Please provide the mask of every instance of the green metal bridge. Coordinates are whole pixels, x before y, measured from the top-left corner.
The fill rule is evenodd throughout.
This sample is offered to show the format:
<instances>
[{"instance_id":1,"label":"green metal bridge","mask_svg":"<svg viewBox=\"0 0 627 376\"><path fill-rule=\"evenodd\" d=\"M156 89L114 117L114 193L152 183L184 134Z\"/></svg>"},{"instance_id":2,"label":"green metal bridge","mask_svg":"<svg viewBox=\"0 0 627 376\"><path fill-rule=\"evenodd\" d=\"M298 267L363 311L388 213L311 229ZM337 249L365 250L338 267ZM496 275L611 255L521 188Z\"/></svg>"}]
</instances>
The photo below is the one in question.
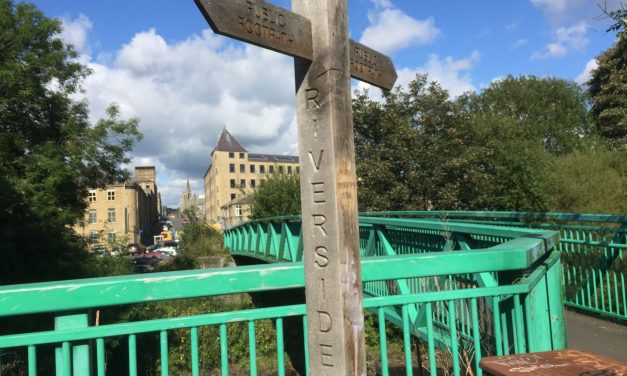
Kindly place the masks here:
<instances>
[{"instance_id":1,"label":"green metal bridge","mask_svg":"<svg viewBox=\"0 0 627 376\"><path fill-rule=\"evenodd\" d=\"M627 247L627 216L484 212L388 212L363 214L360 218L360 237L365 308L378 320L376 335L379 345L375 352L379 373L389 375L389 329L393 327L400 332L405 374L411 375L417 365L414 343L425 349L423 366L432 376L444 371L457 375L471 372L481 375L478 364L482 356L512 354L565 348L566 344L563 311L563 303L620 320L626 320L625 267L622 254ZM38 360L50 352L55 359L55 370L57 375L111 374L105 354L107 344L114 340L128 347L128 375L151 373L138 366L138 337L158 334L160 356L158 372L168 376L171 342L167 338L172 331L189 330L190 375L210 374L212 366L200 362L198 331L208 327L219 328L220 362L217 367L224 376L230 373L229 347L234 335L248 336L248 368L251 375L258 375L256 330L260 320L271 320L276 330L276 359L272 367L279 376L287 374L285 353L295 349L286 348L286 332L306 328L305 305L301 302L287 305L279 300L259 308L144 321L124 322L95 326L86 312L103 307L190 298L248 293L297 294L305 287L299 217L282 217L246 223L225 231L225 244L235 259L246 266L8 286L0 287L0 317L22 317L26 320L39 313L54 313L56 317L49 330L26 333L20 332L0 336L0 354L11 352L24 360L29 375L53 373L38 366ZM244 323L247 332L234 334L233 325ZM301 349L307 359L306 334Z\"/></svg>"}]
</instances>

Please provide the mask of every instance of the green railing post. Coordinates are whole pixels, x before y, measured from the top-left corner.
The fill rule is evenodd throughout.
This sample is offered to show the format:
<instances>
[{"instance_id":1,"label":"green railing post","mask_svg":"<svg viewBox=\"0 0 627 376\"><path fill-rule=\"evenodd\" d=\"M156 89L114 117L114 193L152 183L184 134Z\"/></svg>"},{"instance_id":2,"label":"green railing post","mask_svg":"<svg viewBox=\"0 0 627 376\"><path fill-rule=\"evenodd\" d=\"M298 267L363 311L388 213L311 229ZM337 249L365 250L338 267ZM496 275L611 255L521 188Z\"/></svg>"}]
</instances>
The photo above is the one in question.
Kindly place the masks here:
<instances>
[{"instance_id":1,"label":"green railing post","mask_svg":"<svg viewBox=\"0 0 627 376\"><path fill-rule=\"evenodd\" d=\"M563 272L560 253L560 257L553 265L549 265L545 278L546 278L547 297L548 301L550 318L549 322L551 331L552 350L558 350L565 349L567 345L566 340L566 334L564 318L564 297Z\"/></svg>"},{"instance_id":2,"label":"green railing post","mask_svg":"<svg viewBox=\"0 0 627 376\"><path fill-rule=\"evenodd\" d=\"M552 350L552 339L545 334L550 332L550 320L549 297L547 294L547 281L546 276L543 276L536 286L524 298L524 304L527 334L527 350L531 352L548 351Z\"/></svg>"},{"instance_id":3,"label":"green railing post","mask_svg":"<svg viewBox=\"0 0 627 376\"><path fill-rule=\"evenodd\" d=\"M90 361L90 351L88 343L71 346L71 355L66 353L67 351L61 347L55 348L56 372L56 376L69 375L79 376L86 375L90 375L91 366ZM55 317L55 330L59 331L69 329L88 328L88 314L78 314L73 315ZM71 356L70 365L73 370L65 369L68 367L67 356Z\"/></svg>"}]
</instances>

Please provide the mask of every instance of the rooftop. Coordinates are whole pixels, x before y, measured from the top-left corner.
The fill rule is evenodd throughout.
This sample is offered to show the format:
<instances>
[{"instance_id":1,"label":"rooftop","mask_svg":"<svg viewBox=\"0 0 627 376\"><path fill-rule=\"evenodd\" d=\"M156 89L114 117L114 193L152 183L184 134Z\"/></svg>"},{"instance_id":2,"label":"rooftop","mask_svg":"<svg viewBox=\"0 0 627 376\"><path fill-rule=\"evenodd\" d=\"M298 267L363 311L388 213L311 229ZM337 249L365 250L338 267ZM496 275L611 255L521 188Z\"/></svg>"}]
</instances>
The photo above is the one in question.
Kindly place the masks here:
<instances>
[{"instance_id":1,"label":"rooftop","mask_svg":"<svg viewBox=\"0 0 627 376\"><path fill-rule=\"evenodd\" d=\"M247 152L247 150L243 148L235 138L228 132L226 128L224 128L221 134L217 144L213 151L241 152Z\"/></svg>"}]
</instances>

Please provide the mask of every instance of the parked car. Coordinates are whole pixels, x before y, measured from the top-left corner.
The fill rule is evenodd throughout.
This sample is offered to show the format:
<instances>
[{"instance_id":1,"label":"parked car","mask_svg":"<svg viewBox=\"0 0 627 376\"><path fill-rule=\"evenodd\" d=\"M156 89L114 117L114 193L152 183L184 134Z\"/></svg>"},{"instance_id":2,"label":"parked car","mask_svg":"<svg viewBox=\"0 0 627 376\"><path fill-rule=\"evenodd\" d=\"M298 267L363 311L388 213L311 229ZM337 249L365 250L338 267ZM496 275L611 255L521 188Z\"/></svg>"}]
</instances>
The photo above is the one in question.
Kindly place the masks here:
<instances>
[{"instance_id":1,"label":"parked car","mask_svg":"<svg viewBox=\"0 0 627 376\"><path fill-rule=\"evenodd\" d=\"M163 245L161 246L172 247L178 250L178 247L179 243L175 240L171 240L173 241L165 241L161 243Z\"/></svg>"},{"instance_id":2,"label":"parked car","mask_svg":"<svg viewBox=\"0 0 627 376\"><path fill-rule=\"evenodd\" d=\"M177 251L176 248L169 246L162 246L160 247L155 249L153 252L157 252L166 253L170 255L171 256L175 256L177 255Z\"/></svg>"},{"instance_id":3,"label":"parked car","mask_svg":"<svg viewBox=\"0 0 627 376\"><path fill-rule=\"evenodd\" d=\"M133 260L133 270L137 273L142 273L154 270L155 266L160 260L159 258L155 257L138 257Z\"/></svg>"},{"instance_id":4,"label":"parked car","mask_svg":"<svg viewBox=\"0 0 627 376\"><path fill-rule=\"evenodd\" d=\"M144 251L145 251L146 247L140 244L136 243L131 243L127 245L127 253L140 253Z\"/></svg>"}]
</instances>

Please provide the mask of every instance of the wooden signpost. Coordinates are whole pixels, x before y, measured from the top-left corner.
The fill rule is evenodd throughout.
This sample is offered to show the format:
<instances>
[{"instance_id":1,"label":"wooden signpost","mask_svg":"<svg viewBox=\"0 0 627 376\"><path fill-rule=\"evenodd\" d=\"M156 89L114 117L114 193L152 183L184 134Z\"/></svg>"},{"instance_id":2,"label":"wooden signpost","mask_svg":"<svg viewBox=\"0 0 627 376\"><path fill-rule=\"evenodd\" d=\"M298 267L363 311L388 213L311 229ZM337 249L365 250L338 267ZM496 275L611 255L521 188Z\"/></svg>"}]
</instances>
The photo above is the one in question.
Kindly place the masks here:
<instances>
[{"instance_id":1,"label":"wooden signpost","mask_svg":"<svg viewBox=\"0 0 627 376\"><path fill-rule=\"evenodd\" d=\"M296 98L301 170L301 188L304 258L306 273L306 290L309 366L311 375L366 375L360 253L359 246L356 174L355 170L350 76L385 89L391 89L397 76L392 63L388 57L348 38L347 0L291 0L294 12L267 3L261 0L194 0L214 32L292 56L295 60Z\"/></svg>"}]
</instances>

